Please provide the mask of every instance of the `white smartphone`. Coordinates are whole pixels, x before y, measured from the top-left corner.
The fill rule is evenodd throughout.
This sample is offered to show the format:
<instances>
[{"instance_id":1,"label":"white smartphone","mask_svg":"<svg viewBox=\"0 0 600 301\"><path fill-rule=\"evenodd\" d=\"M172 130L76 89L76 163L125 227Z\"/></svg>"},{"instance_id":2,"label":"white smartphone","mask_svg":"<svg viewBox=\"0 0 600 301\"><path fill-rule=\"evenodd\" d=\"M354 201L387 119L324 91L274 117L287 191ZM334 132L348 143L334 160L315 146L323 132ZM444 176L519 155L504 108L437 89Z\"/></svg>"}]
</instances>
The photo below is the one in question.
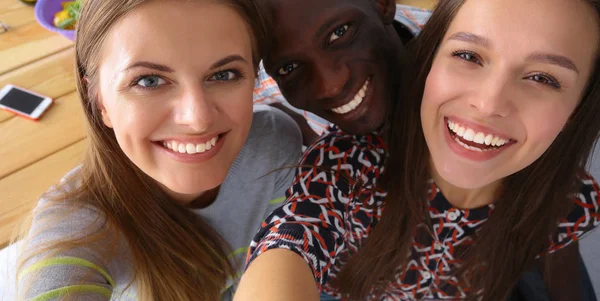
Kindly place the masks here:
<instances>
[{"instance_id":1,"label":"white smartphone","mask_svg":"<svg viewBox=\"0 0 600 301\"><path fill-rule=\"evenodd\" d=\"M38 120L52 104L53 100L51 98L8 84L0 90L0 108L1 108L27 118L34 120Z\"/></svg>"}]
</instances>

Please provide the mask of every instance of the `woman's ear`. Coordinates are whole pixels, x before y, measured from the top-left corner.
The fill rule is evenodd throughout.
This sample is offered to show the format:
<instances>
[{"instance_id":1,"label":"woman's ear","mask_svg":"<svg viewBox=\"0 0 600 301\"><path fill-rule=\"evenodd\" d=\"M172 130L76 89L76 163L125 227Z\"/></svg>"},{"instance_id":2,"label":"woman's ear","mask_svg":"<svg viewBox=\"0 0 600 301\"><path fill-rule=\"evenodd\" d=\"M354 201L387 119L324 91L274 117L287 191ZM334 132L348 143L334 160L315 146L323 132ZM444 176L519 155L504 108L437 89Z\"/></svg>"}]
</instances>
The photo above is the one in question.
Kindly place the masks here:
<instances>
[{"instance_id":1,"label":"woman's ear","mask_svg":"<svg viewBox=\"0 0 600 301\"><path fill-rule=\"evenodd\" d=\"M99 111L100 111L103 123L108 127L111 128L113 127L110 117L107 113L107 112L103 104L98 97L98 103L97 103Z\"/></svg>"},{"instance_id":2,"label":"woman's ear","mask_svg":"<svg viewBox=\"0 0 600 301\"><path fill-rule=\"evenodd\" d=\"M396 4L395 0L375 0L376 7L379 14L384 24L388 25L393 23L391 22L393 22L395 18L396 8Z\"/></svg>"},{"instance_id":3,"label":"woman's ear","mask_svg":"<svg viewBox=\"0 0 600 301\"><path fill-rule=\"evenodd\" d=\"M97 96L92 98L94 99L90 99L90 101L94 102L97 107L98 111L100 112L101 116L103 122L107 127L112 128L112 123L100 96L96 95ZM86 93L90 93L90 81L88 77L83 77L83 80L86 86Z\"/></svg>"}]
</instances>

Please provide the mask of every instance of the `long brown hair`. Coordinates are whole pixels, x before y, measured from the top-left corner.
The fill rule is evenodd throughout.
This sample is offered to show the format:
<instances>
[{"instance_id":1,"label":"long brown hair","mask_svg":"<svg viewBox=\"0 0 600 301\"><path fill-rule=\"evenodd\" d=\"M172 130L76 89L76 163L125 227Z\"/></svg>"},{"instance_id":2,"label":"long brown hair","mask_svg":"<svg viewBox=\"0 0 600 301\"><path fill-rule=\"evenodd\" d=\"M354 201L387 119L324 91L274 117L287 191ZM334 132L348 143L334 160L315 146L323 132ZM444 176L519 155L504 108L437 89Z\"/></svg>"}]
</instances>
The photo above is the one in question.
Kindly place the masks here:
<instances>
[{"instance_id":1,"label":"long brown hair","mask_svg":"<svg viewBox=\"0 0 600 301\"><path fill-rule=\"evenodd\" d=\"M483 290L483 300L505 300L524 271L533 264L535 257L548 247L548 237L557 230L557 221L567 216L572 202L565 201L576 191L577 173L583 170L600 132L600 60L596 58L594 68L583 98L563 130L544 154L528 167L506 178L502 195L495 203L494 211L475 237L475 244L460 251L460 258L464 263L457 275L461 280L464 273L471 273L468 299L475 300L481 297L473 293ZM419 37L411 47L413 56L402 89L406 91L390 115L389 126L386 133L389 147L389 156L386 162L386 173L383 183L388 192L383 216L361 249L349 261L340 274L337 282L343 294L354 300L362 300L371 293L381 293L390 282L395 280L399 267L405 266L413 238L419 224L430 226L427 192L429 176L429 154L421 126L420 108L426 80L439 46L450 24L465 0L441 0ZM596 11L600 15L599 1L595 0L586 0Z\"/></svg>"},{"instance_id":2,"label":"long brown hair","mask_svg":"<svg viewBox=\"0 0 600 301\"><path fill-rule=\"evenodd\" d=\"M123 235L130 249L133 267L133 279L139 300L175 301L188 300L219 300L228 278L235 274L234 264L228 258L229 247L216 231L200 218L168 197L153 180L131 162L120 148L112 129L106 127L102 121L97 101L98 83L97 75L102 47L109 31L117 21L133 10L151 0L85 0L77 29L76 44L76 64L77 86L85 116L88 139L88 146L81 168L68 180L49 191L45 197L57 202L67 202L75 208L91 206L100 213L103 224L100 231L94 231L78 239L69 237L42 248L28 251L26 256L22 256L20 270L29 259L49 251L51 256L73 248L100 241L117 244L116 236ZM233 8L245 21L252 37L254 65L257 71L260 56L265 48L268 24L260 4L255 0L210 0ZM74 178L81 183L77 189L69 191L67 187ZM108 254L103 254L102 261L108 261ZM117 249L115 245L106 249Z\"/></svg>"}]
</instances>

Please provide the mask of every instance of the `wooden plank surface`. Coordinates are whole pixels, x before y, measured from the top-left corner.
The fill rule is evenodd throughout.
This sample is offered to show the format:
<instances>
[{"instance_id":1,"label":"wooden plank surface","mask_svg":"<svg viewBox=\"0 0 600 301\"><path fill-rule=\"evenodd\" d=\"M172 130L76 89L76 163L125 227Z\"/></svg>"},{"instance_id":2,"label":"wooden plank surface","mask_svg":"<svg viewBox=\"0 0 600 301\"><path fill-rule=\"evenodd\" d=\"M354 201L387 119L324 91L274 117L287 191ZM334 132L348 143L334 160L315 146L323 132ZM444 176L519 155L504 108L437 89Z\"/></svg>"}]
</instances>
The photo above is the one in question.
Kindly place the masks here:
<instances>
[{"instance_id":1,"label":"wooden plank surface","mask_svg":"<svg viewBox=\"0 0 600 301\"><path fill-rule=\"evenodd\" d=\"M63 96L76 90L74 75L74 51L72 47L56 54L0 76L0 87L10 84L16 85L55 99L59 97ZM8 119L12 118L16 115L0 109L0 123Z\"/></svg>"},{"instance_id":2,"label":"wooden plank surface","mask_svg":"<svg viewBox=\"0 0 600 301\"><path fill-rule=\"evenodd\" d=\"M2 161L0 168L0 180L8 175L40 160L47 156L56 152L71 144L84 138L85 134L82 110L76 93L72 93L56 100L53 106L40 121L36 122L22 118L12 118L0 124L0 158L10 158ZM26 186L21 186L17 189L26 189Z\"/></svg>"},{"instance_id":3,"label":"wooden plank surface","mask_svg":"<svg viewBox=\"0 0 600 301\"><path fill-rule=\"evenodd\" d=\"M29 214L39 198L48 188L54 185L70 170L80 163L84 149L87 143L87 140L79 140L61 150L39 161L4 178L0 182L0 191L2 191L0 198L0 208L2 208L0 215L0 248L3 248L9 241L17 227L21 226L21 222L26 215Z\"/></svg>"},{"instance_id":4,"label":"wooden plank surface","mask_svg":"<svg viewBox=\"0 0 600 301\"><path fill-rule=\"evenodd\" d=\"M432 9L435 5L437 2L437 0L396 0L396 3L399 4L413 6L422 8L427 9Z\"/></svg>"},{"instance_id":5,"label":"wooden plank surface","mask_svg":"<svg viewBox=\"0 0 600 301\"><path fill-rule=\"evenodd\" d=\"M9 71L31 63L72 46L73 42L55 33L47 30L37 23L34 16L33 7L26 5L15 0L0 0L0 21L9 26L9 31L0 35L0 75Z\"/></svg>"},{"instance_id":6,"label":"wooden plank surface","mask_svg":"<svg viewBox=\"0 0 600 301\"><path fill-rule=\"evenodd\" d=\"M35 22L34 14L32 12L33 8L29 6L23 4L18 1L8 0L0 0L0 21L5 24L11 27L17 27L22 26L29 23Z\"/></svg>"},{"instance_id":7,"label":"wooden plank surface","mask_svg":"<svg viewBox=\"0 0 600 301\"><path fill-rule=\"evenodd\" d=\"M55 33L50 32L42 27L36 22L32 22L25 25L10 29L9 31L1 35L0 42L0 58L9 58L0 60L0 75L17 68L39 60L66 49L73 46L73 42Z\"/></svg>"}]
</instances>

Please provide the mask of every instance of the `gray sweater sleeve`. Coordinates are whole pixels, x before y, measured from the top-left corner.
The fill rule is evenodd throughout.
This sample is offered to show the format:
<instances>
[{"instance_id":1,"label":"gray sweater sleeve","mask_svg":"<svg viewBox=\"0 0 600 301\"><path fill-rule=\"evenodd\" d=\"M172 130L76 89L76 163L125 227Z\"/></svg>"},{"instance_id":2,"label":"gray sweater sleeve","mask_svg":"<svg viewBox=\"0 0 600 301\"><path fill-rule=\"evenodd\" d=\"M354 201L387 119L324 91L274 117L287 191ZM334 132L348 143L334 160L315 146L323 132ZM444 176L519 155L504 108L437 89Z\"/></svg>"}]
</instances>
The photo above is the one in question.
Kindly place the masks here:
<instances>
[{"instance_id":1,"label":"gray sweater sleeve","mask_svg":"<svg viewBox=\"0 0 600 301\"><path fill-rule=\"evenodd\" d=\"M116 236L107 235L104 219L92 208L75 208L66 202L52 202L42 199L34 211L34 220L21 259L25 261L23 267L19 272L18 289L21 300L62 300L66 295L70 296L65 300L110 300L114 285L114 278L106 261L107 255L117 250L118 242ZM78 239L81 243L61 250L47 249L48 245L65 240Z\"/></svg>"}]
</instances>

